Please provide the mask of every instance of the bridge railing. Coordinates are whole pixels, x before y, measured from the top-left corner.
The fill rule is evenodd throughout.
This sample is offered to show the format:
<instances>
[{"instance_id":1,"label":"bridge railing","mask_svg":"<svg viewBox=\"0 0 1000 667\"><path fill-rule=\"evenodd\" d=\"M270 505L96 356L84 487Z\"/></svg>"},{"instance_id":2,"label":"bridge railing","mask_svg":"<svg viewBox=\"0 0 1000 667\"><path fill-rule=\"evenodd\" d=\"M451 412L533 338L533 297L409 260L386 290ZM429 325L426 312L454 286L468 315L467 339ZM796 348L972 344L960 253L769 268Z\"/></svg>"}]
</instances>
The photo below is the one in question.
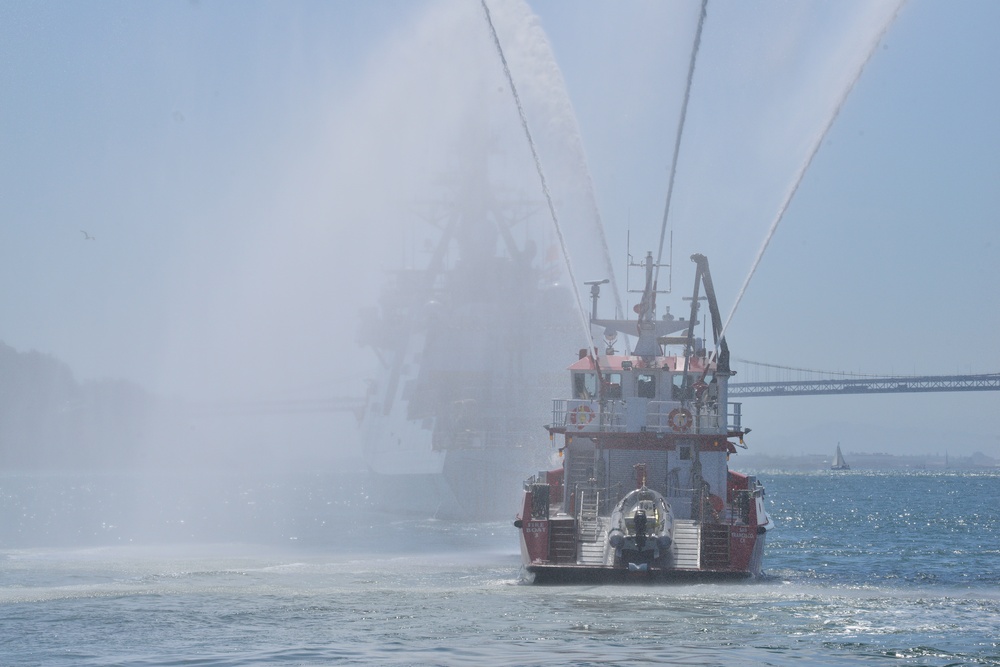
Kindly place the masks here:
<instances>
[{"instance_id":1,"label":"bridge railing","mask_svg":"<svg viewBox=\"0 0 1000 667\"><path fill-rule=\"evenodd\" d=\"M974 375L931 376L900 376L845 378L766 382L730 382L728 388L730 396L743 396L842 395L855 394L906 393L972 391L1000 391L1000 374L980 374Z\"/></svg>"}]
</instances>

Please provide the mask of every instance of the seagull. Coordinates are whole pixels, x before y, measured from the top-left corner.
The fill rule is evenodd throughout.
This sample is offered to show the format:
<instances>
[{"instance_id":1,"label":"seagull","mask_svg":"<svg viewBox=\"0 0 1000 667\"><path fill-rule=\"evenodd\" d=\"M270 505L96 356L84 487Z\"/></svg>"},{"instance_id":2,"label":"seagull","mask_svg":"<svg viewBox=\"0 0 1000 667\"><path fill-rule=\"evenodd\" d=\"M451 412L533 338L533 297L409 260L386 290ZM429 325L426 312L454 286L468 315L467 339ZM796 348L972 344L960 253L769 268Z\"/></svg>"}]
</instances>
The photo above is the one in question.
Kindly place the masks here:
<instances>
[{"instance_id":1,"label":"seagull","mask_svg":"<svg viewBox=\"0 0 1000 667\"><path fill-rule=\"evenodd\" d=\"M84 230L80 230L84 235L84 240L96 240L95 237L91 236Z\"/></svg>"}]
</instances>

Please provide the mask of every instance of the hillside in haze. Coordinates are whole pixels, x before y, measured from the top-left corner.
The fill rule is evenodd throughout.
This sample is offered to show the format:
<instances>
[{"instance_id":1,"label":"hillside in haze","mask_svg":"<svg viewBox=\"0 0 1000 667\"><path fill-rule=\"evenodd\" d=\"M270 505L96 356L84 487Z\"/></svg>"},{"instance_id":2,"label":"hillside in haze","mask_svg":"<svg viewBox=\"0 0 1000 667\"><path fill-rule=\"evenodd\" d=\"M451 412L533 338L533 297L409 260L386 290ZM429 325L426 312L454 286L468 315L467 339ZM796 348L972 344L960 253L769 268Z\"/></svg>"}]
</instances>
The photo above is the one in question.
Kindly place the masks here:
<instances>
[{"instance_id":1,"label":"hillside in haze","mask_svg":"<svg viewBox=\"0 0 1000 667\"><path fill-rule=\"evenodd\" d=\"M78 381L69 365L53 356L35 351L22 352L0 342L0 472L31 470L46 471L75 470L112 471L133 469L207 471L339 470L360 468L356 439L357 427L353 413L296 410L266 401L195 401L155 394L134 383L116 379Z\"/></svg>"},{"instance_id":2,"label":"hillside in haze","mask_svg":"<svg viewBox=\"0 0 1000 667\"><path fill-rule=\"evenodd\" d=\"M120 380L78 382L67 364L51 356L34 351L20 352L0 342L0 466L1 470L108 468L128 467L135 464L139 446L154 403L153 398L139 386Z\"/></svg>"}]
</instances>

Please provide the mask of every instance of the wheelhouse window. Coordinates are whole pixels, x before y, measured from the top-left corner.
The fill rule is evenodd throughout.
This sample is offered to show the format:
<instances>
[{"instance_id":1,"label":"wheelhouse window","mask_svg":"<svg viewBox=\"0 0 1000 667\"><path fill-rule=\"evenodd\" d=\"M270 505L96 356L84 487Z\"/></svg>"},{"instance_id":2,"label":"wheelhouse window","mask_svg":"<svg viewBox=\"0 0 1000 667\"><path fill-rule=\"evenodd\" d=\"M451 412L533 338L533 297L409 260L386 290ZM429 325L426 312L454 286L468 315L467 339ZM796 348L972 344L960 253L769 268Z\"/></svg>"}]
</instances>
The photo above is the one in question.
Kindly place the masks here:
<instances>
[{"instance_id":1,"label":"wheelhouse window","mask_svg":"<svg viewBox=\"0 0 1000 667\"><path fill-rule=\"evenodd\" d=\"M681 373L677 373L672 376L672 386L671 393L672 399L676 401L687 400L692 400L694 397L694 384L697 378L693 376L688 377L688 381L685 387L685 374Z\"/></svg>"},{"instance_id":2,"label":"wheelhouse window","mask_svg":"<svg viewBox=\"0 0 1000 667\"><path fill-rule=\"evenodd\" d=\"M579 372L573 374L573 388L574 398L585 400L592 400L596 397L597 391L597 383L596 374Z\"/></svg>"},{"instance_id":3,"label":"wheelhouse window","mask_svg":"<svg viewBox=\"0 0 1000 667\"><path fill-rule=\"evenodd\" d=\"M605 388L605 398L613 400L618 400L622 398L622 374L618 373L609 373L604 376L606 381Z\"/></svg>"},{"instance_id":4,"label":"wheelhouse window","mask_svg":"<svg viewBox=\"0 0 1000 667\"><path fill-rule=\"evenodd\" d=\"M637 377L637 386L636 395L641 398L646 398L653 399L656 395L656 378L653 374L640 373Z\"/></svg>"}]
</instances>

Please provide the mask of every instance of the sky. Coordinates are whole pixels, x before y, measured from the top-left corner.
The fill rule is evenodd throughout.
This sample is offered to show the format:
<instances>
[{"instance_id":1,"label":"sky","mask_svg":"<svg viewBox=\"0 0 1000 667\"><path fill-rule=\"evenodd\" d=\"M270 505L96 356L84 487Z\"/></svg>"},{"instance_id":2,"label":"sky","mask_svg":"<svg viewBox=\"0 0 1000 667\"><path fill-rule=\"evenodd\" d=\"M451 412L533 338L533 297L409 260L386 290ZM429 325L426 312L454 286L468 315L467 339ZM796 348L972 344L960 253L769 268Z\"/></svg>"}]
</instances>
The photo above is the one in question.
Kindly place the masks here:
<instances>
[{"instance_id":1,"label":"sky","mask_svg":"<svg viewBox=\"0 0 1000 667\"><path fill-rule=\"evenodd\" d=\"M0 341L20 350L40 350L68 363L78 379L125 378L159 393L196 398L310 398L359 395L376 364L358 336L358 311L375 303L384 272L417 259L419 229L400 212L448 165L447 148L460 141L461 109L480 103L504 110L505 146L527 185L534 175L508 90L475 87L503 76L477 3L442 0L423 2L217 2L3 3L0 7L0 313ZM876 374L946 374L1000 372L990 332L997 330L1000 166L998 3L913 0L909 2L710 2L692 84L671 207L674 300L689 290L695 251L708 255L722 310L728 314L792 185L829 125L732 319L727 335L734 357L785 366ZM554 202L577 245L599 239L589 215L602 227L622 293L627 255L656 251L699 2L490 2L545 167L559 193L558 161L569 159L592 185L591 197L565 197ZM1000 438L991 429L1000 393L744 399L750 446L761 453L831 453L839 441L845 451L1000 454ZM349 414L313 418L301 437L356 442ZM574 250L577 282L607 276L600 261ZM873 55L845 99L850 83L873 44Z\"/></svg>"}]
</instances>

